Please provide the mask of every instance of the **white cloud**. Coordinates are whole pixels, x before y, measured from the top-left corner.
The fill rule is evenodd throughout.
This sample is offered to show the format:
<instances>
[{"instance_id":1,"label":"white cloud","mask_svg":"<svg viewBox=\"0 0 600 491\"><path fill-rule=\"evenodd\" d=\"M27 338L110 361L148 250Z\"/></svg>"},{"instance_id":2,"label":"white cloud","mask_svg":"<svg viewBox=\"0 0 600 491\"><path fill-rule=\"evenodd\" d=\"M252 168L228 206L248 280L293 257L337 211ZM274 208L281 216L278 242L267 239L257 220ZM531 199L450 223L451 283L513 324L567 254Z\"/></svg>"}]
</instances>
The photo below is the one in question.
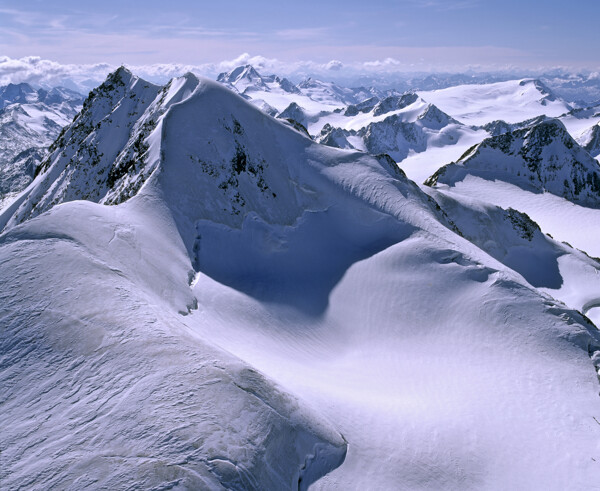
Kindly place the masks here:
<instances>
[{"instance_id":1,"label":"white cloud","mask_svg":"<svg viewBox=\"0 0 600 491\"><path fill-rule=\"evenodd\" d=\"M263 74L276 74L298 80L309 76L348 81L362 77L382 77L387 79L400 78L416 73L449 72L517 72L522 73L523 69L517 66L501 65L442 65L413 61L420 52L416 52L404 62L398 56L359 62L343 62L336 59L325 62L301 61L287 62L272 58L244 53L231 59L214 63L196 64L169 63L145 65L127 65L135 74L150 81L163 84L170 79L188 72L214 79L220 72L229 71L240 65L250 64ZM104 63L90 64L63 64L36 56L29 56L18 59L0 55L0 85L25 82L35 85L55 86L61 85L76 89L84 93L101 83L111 71L116 69L117 65ZM550 67L536 67L526 71L533 76L547 71ZM447 55L446 48L441 53L442 57ZM600 77L596 71L590 77ZM559 66L551 70L562 70ZM562 68L566 73L572 70Z\"/></svg>"},{"instance_id":2,"label":"white cloud","mask_svg":"<svg viewBox=\"0 0 600 491\"><path fill-rule=\"evenodd\" d=\"M332 60L326 64L325 67L328 70L338 71L342 69L344 66L342 62L338 60Z\"/></svg>"}]
</instances>

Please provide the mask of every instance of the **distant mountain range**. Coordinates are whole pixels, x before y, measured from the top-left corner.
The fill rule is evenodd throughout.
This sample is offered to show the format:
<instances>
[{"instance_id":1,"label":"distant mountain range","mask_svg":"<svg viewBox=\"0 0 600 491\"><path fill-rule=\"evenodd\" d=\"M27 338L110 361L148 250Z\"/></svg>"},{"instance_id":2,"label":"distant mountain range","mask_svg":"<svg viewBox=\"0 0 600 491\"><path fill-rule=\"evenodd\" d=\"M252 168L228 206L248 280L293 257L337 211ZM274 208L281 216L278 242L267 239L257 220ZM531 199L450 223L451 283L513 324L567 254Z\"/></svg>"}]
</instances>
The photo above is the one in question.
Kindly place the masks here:
<instances>
[{"instance_id":1,"label":"distant mountain range","mask_svg":"<svg viewBox=\"0 0 600 491\"><path fill-rule=\"evenodd\" d=\"M0 87L0 197L5 194L22 190L31 182L40 163L46 154L48 146L56 139L63 127L69 123L81 108L83 96L65 88L35 89L28 84L22 83Z\"/></svg>"}]
</instances>

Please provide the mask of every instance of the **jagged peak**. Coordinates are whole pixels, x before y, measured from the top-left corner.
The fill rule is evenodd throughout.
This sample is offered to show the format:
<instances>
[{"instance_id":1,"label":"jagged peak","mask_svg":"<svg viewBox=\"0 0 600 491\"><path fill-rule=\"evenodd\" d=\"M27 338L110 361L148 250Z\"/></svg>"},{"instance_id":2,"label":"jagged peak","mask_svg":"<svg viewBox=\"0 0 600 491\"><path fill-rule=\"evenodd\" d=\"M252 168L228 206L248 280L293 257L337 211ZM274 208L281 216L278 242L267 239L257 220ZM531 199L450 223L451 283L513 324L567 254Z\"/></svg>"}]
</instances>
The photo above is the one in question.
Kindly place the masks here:
<instances>
[{"instance_id":1,"label":"jagged peak","mask_svg":"<svg viewBox=\"0 0 600 491\"><path fill-rule=\"evenodd\" d=\"M122 65L116 70L107 76L107 80L114 82L121 82L126 85L129 85L134 78L137 78L129 69Z\"/></svg>"},{"instance_id":2,"label":"jagged peak","mask_svg":"<svg viewBox=\"0 0 600 491\"><path fill-rule=\"evenodd\" d=\"M409 106L417 101L419 97L415 92L409 92L401 95L392 95L388 96L383 99L375 106L374 111L374 117L389 112L396 110L402 109Z\"/></svg>"},{"instance_id":3,"label":"jagged peak","mask_svg":"<svg viewBox=\"0 0 600 491\"><path fill-rule=\"evenodd\" d=\"M262 79L262 77L251 64L247 64L245 65L241 65L235 68L229 72L223 72L218 75L217 81L223 83L229 83L234 84L238 82L243 79L253 80L258 79Z\"/></svg>"},{"instance_id":4,"label":"jagged peak","mask_svg":"<svg viewBox=\"0 0 600 491\"><path fill-rule=\"evenodd\" d=\"M453 120L450 116L441 110L435 105L431 103L429 103L419 117L419 119L436 119L444 118L442 119Z\"/></svg>"},{"instance_id":5,"label":"jagged peak","mask_svg":"<svg viewBox=\"0 0 600 491\"><path fill-rule=\"evenodd\" d=\"M563 123L557 119L546 119L535 124L499 135L487 138L479 144L468 149L456 163L451 163L441 168L424 183L430 186L440 183L453 185L465 178L469 174L487 179L502 180L535 192L545 191L565 198L585 206L600 207L600 167L595 159L571 137Z\"/></svg>"}]
</instances>

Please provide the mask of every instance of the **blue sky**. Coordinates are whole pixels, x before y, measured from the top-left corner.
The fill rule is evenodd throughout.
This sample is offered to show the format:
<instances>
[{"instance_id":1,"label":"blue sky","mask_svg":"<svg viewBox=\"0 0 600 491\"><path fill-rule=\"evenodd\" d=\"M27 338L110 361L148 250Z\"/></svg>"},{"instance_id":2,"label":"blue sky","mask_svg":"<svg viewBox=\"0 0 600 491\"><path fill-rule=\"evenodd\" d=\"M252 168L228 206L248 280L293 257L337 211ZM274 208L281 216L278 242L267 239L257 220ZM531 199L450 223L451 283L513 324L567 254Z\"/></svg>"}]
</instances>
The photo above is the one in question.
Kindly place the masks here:
<instances>
[{"instance_id":1,"label":"blue sky","mask_svg":"<svg viewBox=\"0 0 600 491\"><path fill-rule=\"evenodd\" d=\"M140 65L179 63L197 65L232 60L245 53L286 63L311 62L324 64L336 59L347 65L368 62L381 67L386 64L407 70L450 69L472 66L498 67L513 66L530 68L559 66L598 69L600 3L596 0L544 1L520 0L345 0L315 1L311 0L197 1L170 0L135 2L124 0L81 1L65 0L51 1L3 0L0 4L0 54L13 59L34 55L63 64L94 64L98 63Z\"/></svg>"}]
</instances>

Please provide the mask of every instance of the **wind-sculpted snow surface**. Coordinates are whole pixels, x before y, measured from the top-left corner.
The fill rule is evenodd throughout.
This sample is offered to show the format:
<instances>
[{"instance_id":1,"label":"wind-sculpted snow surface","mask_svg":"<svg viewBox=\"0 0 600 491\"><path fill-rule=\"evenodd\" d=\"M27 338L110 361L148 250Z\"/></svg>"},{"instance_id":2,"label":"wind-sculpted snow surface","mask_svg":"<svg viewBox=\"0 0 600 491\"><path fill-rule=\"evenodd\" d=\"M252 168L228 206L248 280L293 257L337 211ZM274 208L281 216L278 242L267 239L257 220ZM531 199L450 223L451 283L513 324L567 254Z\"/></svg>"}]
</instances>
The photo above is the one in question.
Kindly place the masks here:
<instances>
[{"instance_id":1,"label":"wind-sculpted snow surface","mask_svg":"<svg viewBox=\"0 0 600 491\"><path fill-rule=\"evenodd\" d=\"M558 120L548 120L535 125L489 138L470 150L456 163L448 164L440 169L425 182L429 185L442 184L453 185L462 180L469 174L489 180L503 180L537 192L545 191L565 198L576 203L596 208L600 207L600 164L577 144Z\"/></svg>"},{"instance_id":2,"label":"wind-sculpted snow surface","mask_svg":"<svg viewBox=\"0 0 600 491\"><path fill-rule=\"evenodd\" d=\"M1 237L0 247L1 276L7 279L0 287L2 336L0 340L2 397L0 401L2 430L0 479L5 489L28 488L95 489L301 489L343 461L346 447L342 437L250 367L190 333L177 311L186 312L195 305L188 283L189 261L180 242L168 234L169 226L157 213L147 214L128 206L114 208L83 202L65 204Z\"/></svg>"},{"instance_id":3,"label":"wind-sculpted snow surface","mask_svg":"<svg viewBox=\"0 0 600 491\"><path fill-rule=\"evenodd\" d=\"M43 170L14 207L0 215L7 228L0 239L2 314L2 345L0 424L9 430L1 441L3 481L38 487L257 489L366 489L588 489L597 481L600 341L597 329L583 315L533 288L532 278L500 243L508 239L515 248L528 248L529 238L546 247L548 263L567 250L544 240L532 222L519 212L485 209L474 216L500 222L488 235L479 236L466 226L471 207L432 192L433 200L399 170L390 157L322 146L283 122L271 118L221 84L187 75L160 90L120 70L106 81L114 87L89 99L80 121L94 122L76 135L77 121L65 132ZM92 141L104 146L96 161L75 150ZM85 175L95 183L84 196L101 204L74 200ZM556 288L561 267L538 280L542 288ZM427 124L441 124L440 113L430 112Z\"/></svg>"}]
</instances>

